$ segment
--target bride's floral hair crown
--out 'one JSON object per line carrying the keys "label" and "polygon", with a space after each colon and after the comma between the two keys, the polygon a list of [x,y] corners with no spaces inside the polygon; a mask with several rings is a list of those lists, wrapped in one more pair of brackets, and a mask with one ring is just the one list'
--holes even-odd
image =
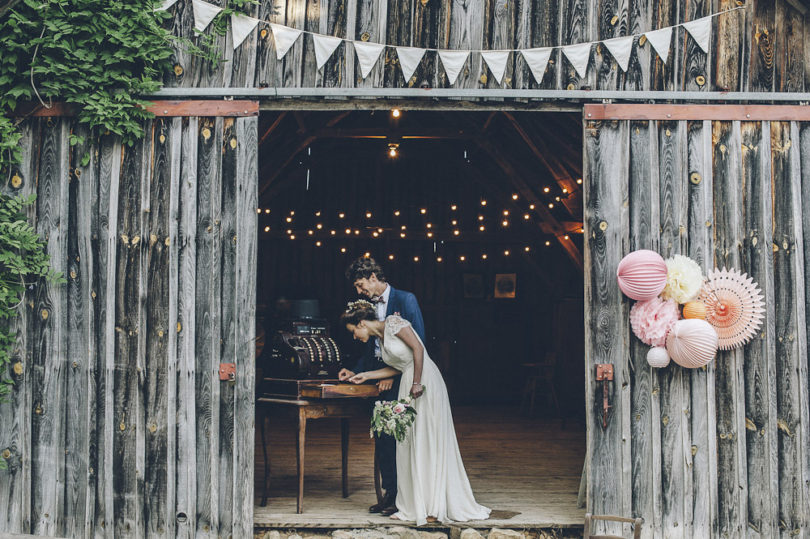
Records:
{"label": "bride's floral hair crown", "polygon": [[367,300],[359,299],[360,300],[352,301],[348,302],[347,307],[345,311],[347,313],[357,310],[362,307],[369,307],[373,308],[373,304]]}
{"label": "bride's floral hair crown", "polygon": [[372,303],[366,300],[360,299],[360,300],[349,302],[346,309],[341,316],[341,323],[345,325],[348,324],[357,325],[364,320],[377,320],[376,308]]}

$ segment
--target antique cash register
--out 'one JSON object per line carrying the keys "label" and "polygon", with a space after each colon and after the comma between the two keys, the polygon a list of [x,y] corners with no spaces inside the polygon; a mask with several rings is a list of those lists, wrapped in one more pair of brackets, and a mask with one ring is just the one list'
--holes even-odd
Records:
{"label": "antique cash register", "polygon": [[[265,429],[266,418],[271,418],[277,413],[295,413],[298,421],[297,441],[298,471],[298,488],[297,513],[303,512],[304,452],[307,419],[336,417],[341,419],[342,482],[343,497],[348,497],[348,457],[349,419],[353,417],[362,421],[369,421],[369,403],[364,399],[379,396],[378,387],[372,383],[359,385],[338,381],[338,373],[343,368],[342,361],[343,357],[337,343],[330,337],[327,321],[318,317],[318,306],[315,300],[293,302],[292,317],[284,321],[273,335],[257,363],[262,372],[257,391],[257,420],[260,426],[265,467],[262,506],[266,506],[269,474]],[[378,478],[375,472],[375,487],[379,494]]]}

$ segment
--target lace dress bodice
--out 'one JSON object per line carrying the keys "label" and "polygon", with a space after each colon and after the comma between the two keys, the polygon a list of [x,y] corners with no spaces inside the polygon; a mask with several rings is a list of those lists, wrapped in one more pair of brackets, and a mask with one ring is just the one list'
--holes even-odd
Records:
{"label": "lace dress bodice", "polygon": [[[397,315],[390,315],[385,319],[384,336],[381,348],[383,361],[388,365],[402,372],[408,371],[413,368],[413,350],[396,334],[406,327],[411,327],[411,323]],[[417,333],[413,330],[413,334],[420,340]],[[427,351],[425,351],[425,358],[427,358]]]}

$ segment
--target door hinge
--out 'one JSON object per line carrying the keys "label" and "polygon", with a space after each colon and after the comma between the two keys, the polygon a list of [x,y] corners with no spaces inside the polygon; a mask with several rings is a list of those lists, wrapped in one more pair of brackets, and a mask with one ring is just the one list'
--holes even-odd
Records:
{"label": "door hinge", "polygon": [[221,381],[235,381],[235,375],[236,369],[234,363],[220,363],[219,370],[219,376]]}
{"label": "door hinge", "polygon": [[603,398],[602,409],[602,425],[603,429],[606,429],[608,424],[609,410],[612,407],[609,404],[609,397],[608,382],[613,381],[613,376],[614,372],[612,364],[596,364],[596,380],[602,382],[602,394]]}

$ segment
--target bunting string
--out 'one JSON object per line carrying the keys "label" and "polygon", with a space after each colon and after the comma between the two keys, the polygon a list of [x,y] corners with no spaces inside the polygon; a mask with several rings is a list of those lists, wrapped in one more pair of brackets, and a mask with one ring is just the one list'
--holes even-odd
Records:
{"label": "bunting string", "polygon": [[[704,53],[709,53],[712,18],[745,8],[739,6],[694,20],[642,33],[582,43],[535,48],[501,49],[476,49],[454,50],[390,45],[366,41],[341,38],[298,29],[262,20],[242,14],[231,14],[231,28],[233,48],[237,49],[259,24],[270,26],[274,39],[277,59],[281,61],[302,34],[312,35],[315,51],[317,68],[321,69],[342,43],[351,43],[357,56],[362,77],[366,78],[371,72],[385,48],[396,49],[401,70],[406,81],[412,77],[427,51],[437,52],[450,84],[454,84],[472,52],[480,54],[498,84],[501,83],[510,55],[520,53],[538,82],[542,79],[553,50],[561,50],[582,79],[586,76],[594,44],[603,44],[623,72],[627,71],[634,44],[638,38],[645,37],[665,65],[669,58],[673,30],[681,26]],[[224,8],[200,0],[191,0],[196,29],[202,33]],[[165,0],[159,10],[169,9],[179,0]]]}

